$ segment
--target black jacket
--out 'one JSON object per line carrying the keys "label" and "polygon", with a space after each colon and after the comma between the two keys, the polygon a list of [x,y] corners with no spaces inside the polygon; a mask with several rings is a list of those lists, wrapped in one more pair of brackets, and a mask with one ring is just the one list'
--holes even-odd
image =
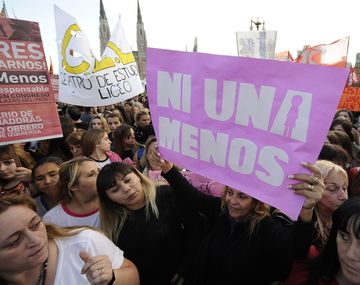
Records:
{"label": "black jacket", "polygon": [[124,251],[124,256],[133,262],[137,267],[140,277],[140,283],[143,285],[168,285],[176,273],[185,278],[188,276],[190,261],[194,260],[200,241],[199,237],[203,236],[204,232],[200,232],[202,228],[203,219],[198,213],[179,203],[175,194],[170,186],[164,185],[157,188],[156,204],[159,211],[159,217],[157,218],[152,214],[146,219],[145,207],[131,212],[124,225],[117,240],[116,245]]}
{"label": "black jacket", "polygon": [[196,264],[193,271],[191,282],[187,282],[198,285],[205,284],[254,284],[258,285],[269,284],[273,281],[285,278],[291,269],[293,259],[305,257],[310,247],[313,233],[313,223],[295,222],[292,227],[285,227],[269,216],[261,220],[255,228],[251,236],[249,232],[249,220],[235,223],[221,208],[221,202],[220,198],[208,196],[196,190],[174,167],[167,174],[163,174],[175,191],[178,199],[194,210],[198,210],[207,216],[211,224],[211,229],[202,242]]}

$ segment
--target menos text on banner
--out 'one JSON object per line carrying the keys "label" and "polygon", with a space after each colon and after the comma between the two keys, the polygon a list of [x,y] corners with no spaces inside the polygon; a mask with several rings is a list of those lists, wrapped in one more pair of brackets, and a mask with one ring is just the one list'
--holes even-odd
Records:
{"label": "menos text on banner", "polygon": [[[259,95],[254,85],[249,83],[240,83],[233,81],[223,81],[223,92],[220,99],[217,93],[217,79],[204,79],[204,110],[210,121],[226,122],[235,117],[234,123],[243,127],[248,127],[251,121],[255,129],[290,138],[297,141],[306,142],[313,94],[295,90],[288,90],[285,95],[273,121],[270,120],[276,91],[275,87],[261,85]],[[251,140],[241,137],[230,138],[226,132],[214,132],[208,129],[198,127],[162,116],[159,119],[159,145],[192,158],[207,162],[212,162],[221,167],[229,166],[233,171],[243,174],[249,174],[254,173],[262,181],[274,187],[283,184],[284,172],[278,160],[288,163],[289,157],[286,151],[277,146],[265,145],[260,148]],[[168,72],[158,71],[158,86],[165,86],[165,88],[159,88],[157,95],[158,106],[168,108],[187,113],[191,113],[191,76],[177,73],[172,76]],[[294,122],[289,116],[289,112],[299,114]],[[262,170],[255,170],[258,164]]]}

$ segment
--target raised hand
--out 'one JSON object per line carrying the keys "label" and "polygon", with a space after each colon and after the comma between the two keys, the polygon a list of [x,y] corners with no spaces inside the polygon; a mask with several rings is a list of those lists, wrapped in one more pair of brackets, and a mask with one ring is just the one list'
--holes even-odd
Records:
{"label": "raised hand", "polygon": [[287,187],[293,190],[295,194],[304,196],[306,198],[302,208],[302,212],[300,213],[301,217],[307,217],[303,220],[309,220],[309,216],[311,220],[311,218],[314,207],[321,199],[324,192],[325,188],[324,180],[320,171],[320,169],[313,164],[302,162],[303,166],[312,172],[312,174],[302,173],[291,175],[288,177],[297,181],[300,183],[291,184]]}
{"label": "raised hand", "polygon": [[27,183],[32,181],[32,171],[29,169],[22,167],[18,167],[16,170],[15,176],[18,181],[21,181]]}

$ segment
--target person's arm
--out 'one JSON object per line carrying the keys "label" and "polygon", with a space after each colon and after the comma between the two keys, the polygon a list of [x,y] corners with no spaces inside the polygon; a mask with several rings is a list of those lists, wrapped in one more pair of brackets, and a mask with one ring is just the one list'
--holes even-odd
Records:
{"label": "person's arm", "polygon": [[287,260],[305,258],[310,248],[313,236],[314,227],[313,216],[314,207],[321,198],[325,188],[320,170],[315,165],[307,163],[302,163],[304,167],[311,171],[311,174],[305,173],[300,173],[288,176],[295,182],[287,187],[295,192],[293,194],[304,196],[305,200],[297,221],[290,227],[285,227],[278,222],[273,224],[271,220],[263,224],[267,238],[270,242],[271,246],[268,247],[269,252],[277,255],[279,259]]}
{"label": "person's arm", "polygon": [[133,159],[132,159],[135,165],[136,169],[140,170],[141,169],[140,164],[138,159],[138,155],[136,151],[134,155],[133,154]]}
{"label": "person's arm", "polygon": [[84,261],[84,265],[81,271],[81,274],[85,274],[87,279],[91,284],[108,285],[118,284],[119,285],[136,285],[140,284],[138,272],[136,266],[130,261],[124,258],[120,268],[116,269],[112,269],[112,263],[107,255],[103,255],[91,256],[87,251],[81,251],[79,255],[82,260]]}
{"label": "person's arm", "polygon": [[301,259],[306,257],[310,248],[312,241],[314,229],[314,220],[313,218],[315,205],[320,201],[325,190],[325,186],[323,177],[319,168],[313,164],[307,163],[302,163],[303,166],[309,170],[312,174],[305,174],[303,173],[291,175],[289,178],[296,180],[299,182],[292,184],[288,187],[293,190],[295,194],[304,196],[305,200],[297,221],[294,225],[294,228],[292,233],[293,247],[293,259]]}
{"label": "person's arm", "polygon": [[118,269],[114,269],[113,272],[114,273],[113,278],[108,284],[121,285],[136,285],[140,284],[140,282],[138,272],[136,266],[129,260],[125,258],[120,268]]}
{"label": "person's arm", "polygon": [[86,275],[86,277],[90,284],[106,285],[110,284],[131,285],[140,285],[138,272],[135,265],[130,261],[123,257],[123,251],[119,248],[103,234],[95,230],[82,230],[83,239],[88,237],[88,246],[79,252],[80,257],[84,263],[81,273]]}
{"label": "person's arm", "polygon": [[26,185],[26,190],[25,190],[27,194],[31,195],[31,197],[36,198],[39,194],[40,196],[40,191],[37,189],[36,188],[33,183],[32,172],[30,169],[23,167],[17,167],[15,175],[16,179]]}
{"label": "person's arm", "polygon": [[[220,214],[221,210],[221,200],[220,198],[207,195],[197,190],[176,168],[172,163],[168,161],[161,158],[160,154],[155,154],[157,158],[156,163],[160,167],[162,171],[162,175],[169,183],[171,187],[175,192],[176,197],[183,203],[184,203],[193,209],[202,213],[206,216],[211,219],[215,219]],[[153,159],[154,162],[156,159]]]}
{"label": "person's arm", "polygon": [[288,177],[295,180],[298,180],[298,183],[290,184],[288,187],[293,190],[295,194],[305,196],[305,201],[301,210],[298,220],[305,223],[312,221],[314,209],[315,205],[320,201],[325,190],[324,180],[321,173],[319,168],[312,164],[303,162],[302,165],[306,168],[312,172],[312,174],[307,174],[303,173],[291,175]]}
{"label": "person's arm", "polygon": [[16,179],[22,182],[28,183],[32,182],[32,171],[30,169],[23,167],[17,167],[15,175]]}

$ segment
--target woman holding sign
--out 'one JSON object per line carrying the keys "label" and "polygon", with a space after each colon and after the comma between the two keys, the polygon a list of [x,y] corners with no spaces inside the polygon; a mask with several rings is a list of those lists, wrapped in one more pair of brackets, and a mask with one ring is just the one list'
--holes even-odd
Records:
{"label": "woman holding sign", "polygon": [[[193,241],[192,246],[197,245],[197,234],[204,234],[196,222],[199,211],[206,215],[212,226],[209,236],[204,239],[196,275],[190,284],[235,284],[239,282],[243,284],[268,284],[272,281],[285,278],[289,271],[294,258],[306,256],[312,240],[314,226],[312,220],[314,205],[321,199],[324,186],[320,171],[311,164],[303,165],[315,174],[296,174],[293,178],[299,182],[289,186],[295,193],[307,197],[299,219],[292,229],[286,229],[270,217],[269,207],[245,194],[231,188],[227,188],[222,198],[208,196],[198,191],[168,162],[161,160],[156,151],[153,159],[163,171],[163,175],[169,182],[171,186],[156,186],[133,167],[120,163],[114,163],[106,166],[100,171],[97,181],[97,188],[100,200],[100,213],[102,229],[115,243],[126,251],[129,257],[138,267],[142,284],[169,284],[175,273],[182,273],[180,267],[185,256],[181,253],[189,236],[189,232],[197,230],[190,237]],[[187,265],[193,261],[190,256]],[[153,263],[156,255],[157,262]]]}
{"label": "woman holding sign", "polygon": [[1,229],[0,236],[0,284],[32,284],[51,285],[74,284],[78,285],[93,284],[105,285],[109,284],[134,285],[139,284],[139,278],[135,265],[123,256],[123,252],[101,233],[92,229],[82,228],[59,228],[53,225],[43,223],[42,219],[37,215],[35,203],[32,199],[23,195],[13,194],[0,198],[0,225]]}
{"label": "woman holding sign", "polygon": [[169,185],[156,185],[133,166],[122,163],[113,163],[103,167],[98,175],[97,184],[97,189],[100,201],[100,220],[101,228],[112,241],[126,252],[126,257],[133,261],[139,270],[141,285],[167,285],[176,280],[186,279],[190,263],[194,259],[194,255],[197,251],[197,247],[203,234],[204,222],[197,212],[187,207],[177,200],[174,192]]}
{"label": "woman holding sign", "polygon": [[314,207],[321,198],[325,187],[320,170],[312,164],[304,163],[302,165],[313,173],[311,174],[297,174],[290,176],[295,182],[288,186],[295,194],[304,196],[306,198],[298,220],[291,228],[285,228],[270,216],[269,207],[261,202],[236,189],[227,187],[221,198],[214,197],[205,195],[197,190],[174,168],[172,163],[163,160],[157,152],[158,163],[162,170],[164,175],[176,193],[177,199],[194,210],[198,210],[208,218],[211,224],[211,228],[202,243],[191,284],[269,284],[274,281],[284,279],[290,271],[293,259],[306,256],[312,240],[314,225],[312,221]]}

